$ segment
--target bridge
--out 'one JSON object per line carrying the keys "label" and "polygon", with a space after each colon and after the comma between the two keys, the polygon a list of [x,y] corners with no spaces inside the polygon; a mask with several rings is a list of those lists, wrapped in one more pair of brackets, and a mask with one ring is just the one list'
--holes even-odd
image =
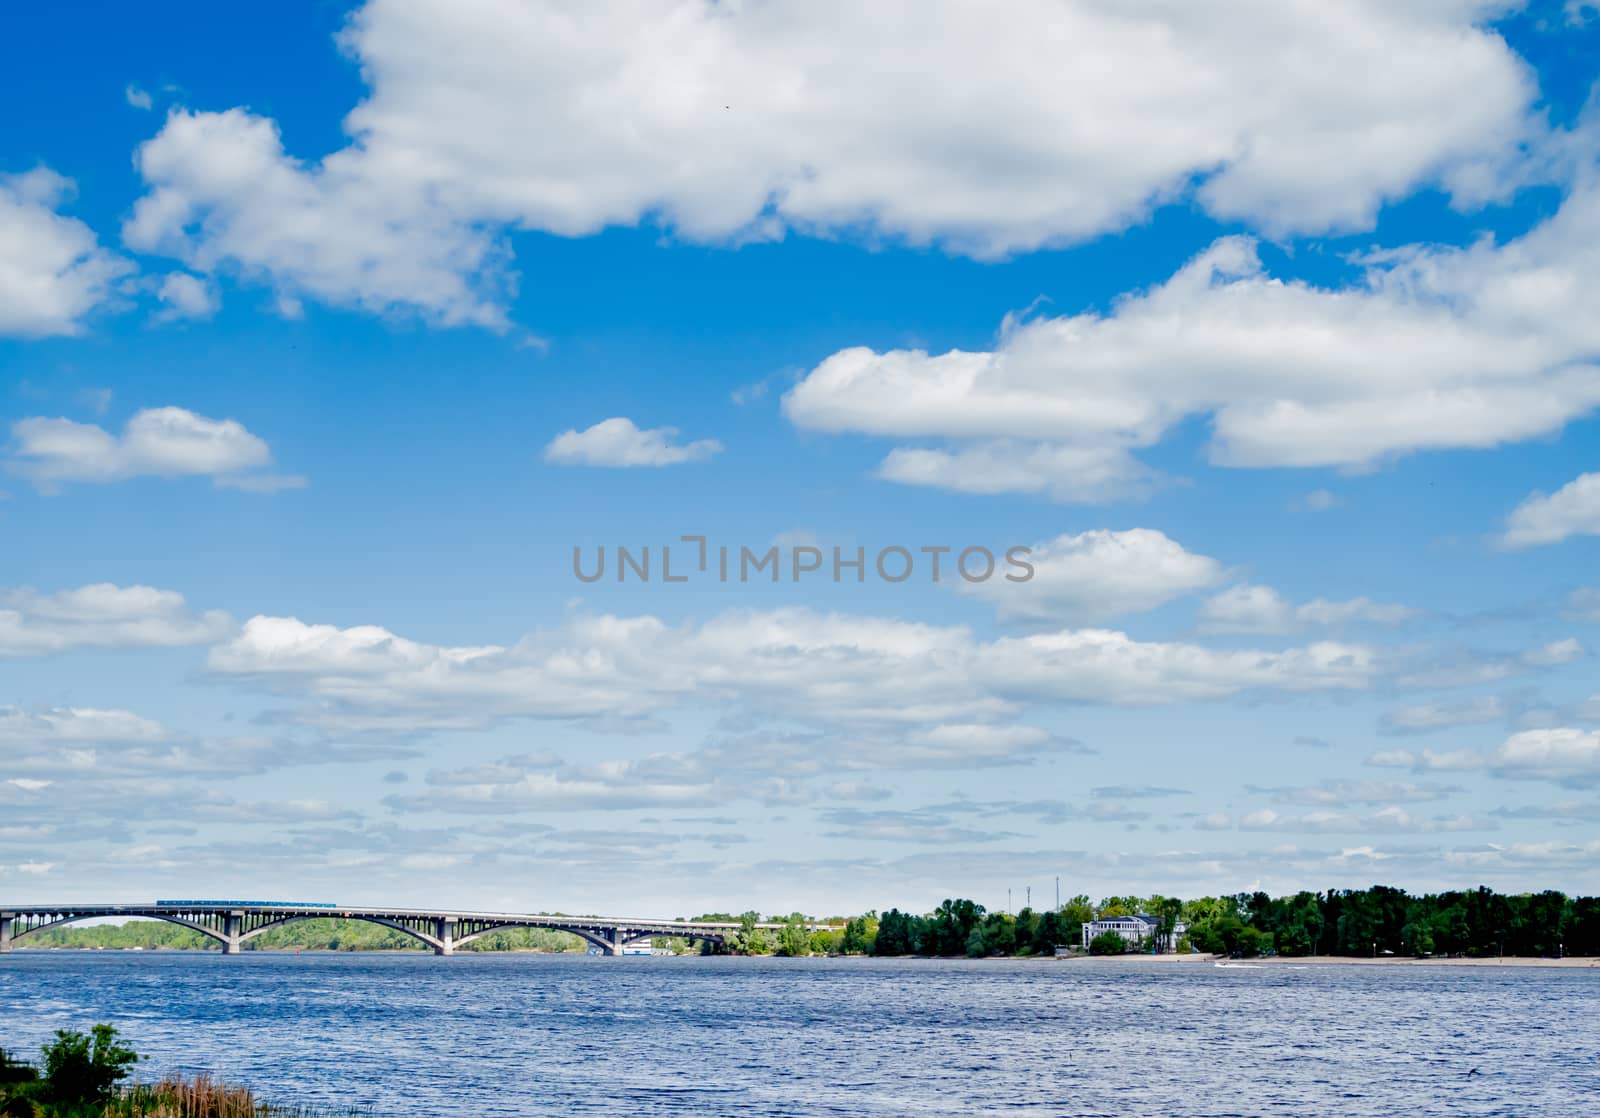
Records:
{"label": "bridge", "polygon": [[[146,904],[68,904],[0,907],[0,953],[10,952],[17,940],[46,928],[89,919],[122,918],[155,918],[188,927],[220,943],[223,954],[238,954],[246,943],[271,928],[297,920],[334,918],[362,920],[396,929],[431,947],[436,955],[452,955],[456,948],[497,931],[516,928],[542,928],[574,934],[608,955],[621,955],[626,946],[658,936],[721,944],[742,927],[741,923],[395,908],[256,901],[159,901]],[[761,923],[757,927],[769,930],[781,929],[783,924]],[[808,931],[833,927],[825,924],[807,924]]]}

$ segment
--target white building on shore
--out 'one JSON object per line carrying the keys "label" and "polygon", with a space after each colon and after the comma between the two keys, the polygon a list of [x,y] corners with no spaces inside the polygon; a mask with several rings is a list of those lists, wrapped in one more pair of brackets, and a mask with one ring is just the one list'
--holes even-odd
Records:
{"label": "white building on shore", "polygon": [[1082,926],[1082,948],[1087,949],[1094,937],[1110,932],[1120,935],[1130,950],[1153,950],[1163,953],[1175,951],[1177,942],[1186,933],[1186,924],[1180,919],[1175,924],[1169,937],[1161,933],[1161,919],[1144,914],[1136,914],[1129,916],[1115,916],[1085,922]]}

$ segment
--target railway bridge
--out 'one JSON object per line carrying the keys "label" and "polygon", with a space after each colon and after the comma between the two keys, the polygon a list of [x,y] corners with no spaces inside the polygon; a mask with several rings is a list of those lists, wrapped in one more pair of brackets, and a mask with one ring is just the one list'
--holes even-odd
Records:
{"label": "railway bridge", "polygon": [[[397,929],[433,949],[437,955],[452,955],[456,948],[499,930],[515,928],[545,928],[575,934],[607,955],[621,955],[626,946],[657,936],[679,937],[692,941],[722,943],[741,928],[740,923],[449,910],[434,910],[292,902],[204,900],[162,900],[148,903],[0,906],[0,953],[10,952],[18,940],[42,929],[89,919],[146,918],[163,920],[191,928],[220,943],[223,954],[238,954],[247,942],[271,928],[297,920],[336,918],[362,920]],[[757,926],[771,931],[784,925],[765,923]],[[831,926],[813,923],[811,929]]]}

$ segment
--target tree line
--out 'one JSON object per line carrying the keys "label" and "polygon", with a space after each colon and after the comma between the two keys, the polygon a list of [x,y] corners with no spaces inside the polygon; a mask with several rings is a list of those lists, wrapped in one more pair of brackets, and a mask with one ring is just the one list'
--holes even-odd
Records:
{"label": "tree line", "polygon": [[[656,937],[654,946],[675,951],[750,955],[1015,956],[1053,954],[1058,947],[1078,948],[1086,921],[1139,914],[1155,917],[1162,940],[1179,950],[1232,955],[1329,955],[1600,956],[1600,897],[1569,897],[1558,891],[1504,895],[1488,888],[1420,894],[1378,884],[1368,889],[1309,891],[1274,898],[1261,891],[1187,900],[1160,895],[1103,897],[1097,904],[1082,894],[1051,910],[992,911],[969,899],[947,899],[931,912],[915,913],[893,909],[818,921],[800,913],[763,917],[758,912],[701,914],[693,920],[738,923],[723,943],[694,944],[677,937]],[[248,949],[362,950],[426,950],[416,940],[394,929],[363,921],[321,918],[293,922],[268,930],[244,945]],[[120,926],[60,927],[35,932],[20,946],[173,949],[215,948],[216,942],[191,929],[163,922],[134,921]],[[459,950],[581,952],[587,947],[578,936],[549,929],[504,929],[463,946]],[[1091,942],[1091,953],[1117,953],[1129,948],[1114,933]],[[761,922],[782,924],[778,929],[760,928]],[[837,926],[812,931],[814,922]]]}
{"label": "tree line", "polygon": [[[1555,890],[1508,895],[1489,888],[1418,894],[1379,884],[1369,889],[1309,891],[1274,898],[1263,891],[1185,899],[1158,895],[1105,897],[1097,904],[1080,894],[1053,910],[992,911],[969,899],[947,899],[931,912],[918,914],[893,908],[839,920],[843,930],[811,932],[806,950],[801,950],[804,918],[796,914],[776,937],[753,928],[755,913],[743,914],[752,934],[739,933],[717,950],[751,954],[841,954],[993,957],[1053,954],[1058,947],[1079,948],[1085,922],[1141,914],[1156,918],[1158,935],[1177,950],[1251,957],[1265,954],[1314,955],[1600,956],[1600,897],[1570,897]],[[1114,932],[1092,939],[1090,953],[1109,954],[1135,949]]]}

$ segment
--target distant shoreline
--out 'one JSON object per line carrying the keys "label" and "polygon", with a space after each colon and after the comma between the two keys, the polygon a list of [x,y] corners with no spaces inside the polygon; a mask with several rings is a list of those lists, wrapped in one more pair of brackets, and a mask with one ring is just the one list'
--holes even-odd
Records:
{"label": "distant shoreline", "polygon": [[[1346,956],[1270,956],[1234,959],[1226,956],[1190,953],[1143,954],[1133,953],[1119,955],[1025,956],[993,956],[973,962],[1026,961],[1056,963],[1096,963],[1139,966],[1212,965],[1243,967],[1330,965],[1348,966],[1485,967],[1539,968],[1571,970],[1600,969],[1600,957],[1522,957],[1516,956],[1472,958],[1390,956],[1370,957]],[[207,948],[137,947],[70,947],[18,945],[13,953],[75,952],[80,953],[183,953],[218,954]],[[347,950],[323,948],[259,948],[248,953],[263,955],[427,955],[425,950],[378,948]],[[582,956],[584,952],[526,948],[489,951],[462,951],[460,955],[489,957],[515,955]],[[894,960],[944,960],[965,958],[961,956],[867,956],[811,956],[802,958],[840,958]],[[698,958],[693,952],[679,957]],[[715,956],[719,958],[736,958],[740,956]]]}
{"label": "distant shoreline", "polygon": [[1381,956],[1376,958],[1355,956],[1270,956],[1236,960],[1225,956],[1200,954],[1126,954],[1103,956],[1072,956],[1061,960],[1142,964],[1221,964],[1231,966],[1293,966],[1320,965],[1456,967],[1505,967],[1571,969],[1600,968],[1600,957],[1570,957],[1560,958],[1511,956],[1476,958]]}

